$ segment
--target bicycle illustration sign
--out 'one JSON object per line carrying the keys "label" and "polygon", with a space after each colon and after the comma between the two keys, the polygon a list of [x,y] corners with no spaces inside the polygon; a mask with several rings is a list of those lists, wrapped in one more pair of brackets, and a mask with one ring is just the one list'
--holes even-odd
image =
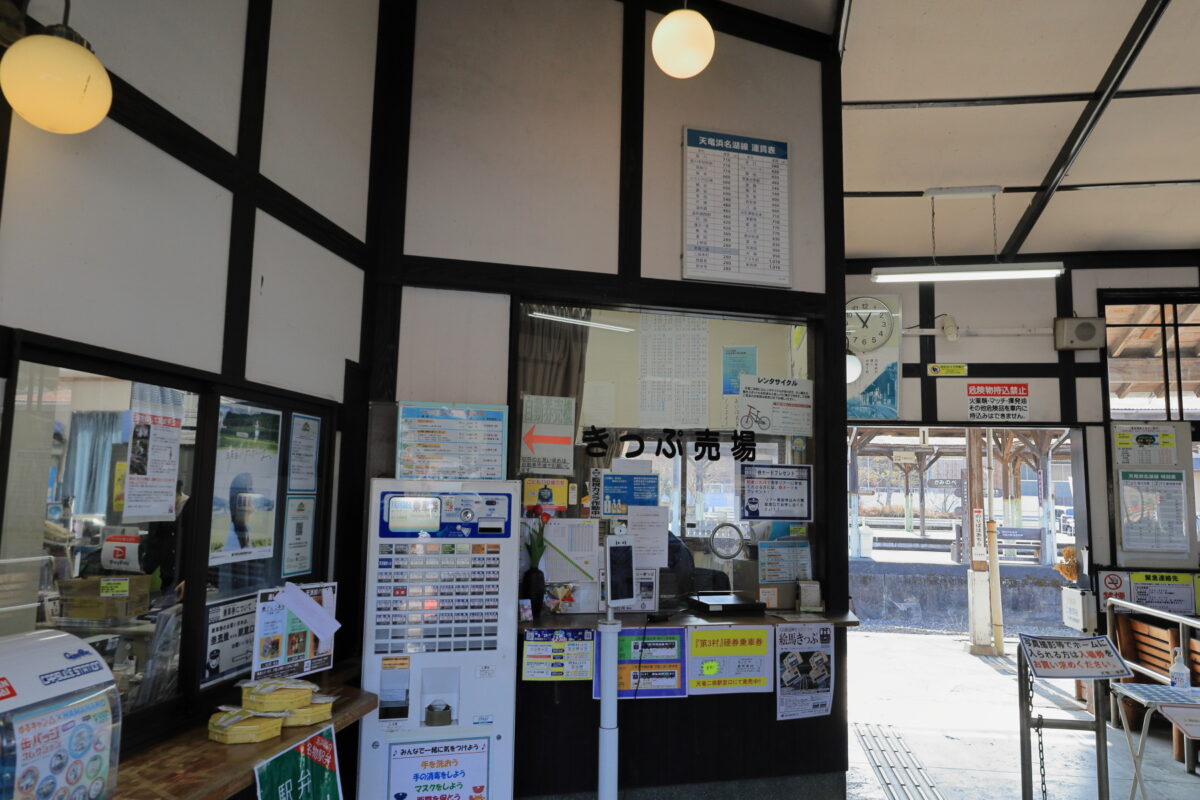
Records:
{"label": "bicycle illustration sign", "polygon": [[737,405],[737,419],[739,429],[760,431],[778,435],[811,436],[813,432],[813,394],[811,381],[789,377],[782,377],[742,375],[740,379],[740,392]]}

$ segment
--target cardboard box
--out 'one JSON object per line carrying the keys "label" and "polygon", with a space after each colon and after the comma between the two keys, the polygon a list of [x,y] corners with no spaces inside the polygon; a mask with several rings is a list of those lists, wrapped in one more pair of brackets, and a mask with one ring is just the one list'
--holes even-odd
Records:
{"label": "cardboard box", "polygon": [[62,607],[61,616],[74,619],[125,619],[147,612],[150,607],[149,589],[151,577],[147,575],[130,575],[126,576],[100,576],[59,581],[58,585]]}

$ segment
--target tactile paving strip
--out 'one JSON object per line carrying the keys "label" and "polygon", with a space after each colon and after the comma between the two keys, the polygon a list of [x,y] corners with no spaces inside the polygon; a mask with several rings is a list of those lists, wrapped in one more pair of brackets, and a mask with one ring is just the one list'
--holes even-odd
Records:
{"label": "tactile paving strip", "polygon": [[944,800],[922,765],[893,727],[866,723],[854,723],[855,733],[864,752],[867,756],[884,791],[891,800]]}

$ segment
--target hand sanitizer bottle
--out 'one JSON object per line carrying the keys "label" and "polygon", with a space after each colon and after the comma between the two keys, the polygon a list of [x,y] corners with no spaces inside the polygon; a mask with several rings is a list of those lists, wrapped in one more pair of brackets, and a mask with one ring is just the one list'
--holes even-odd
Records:
{"label": "hand sanitizer bottle", "polygon": [[1183,660],[1181,648],[1177,647],[1174,650],[1175,657],[1169,671],[1170,686],[1180,688],[1190,688],[1191,684],[1191,680],[1190,669]]}

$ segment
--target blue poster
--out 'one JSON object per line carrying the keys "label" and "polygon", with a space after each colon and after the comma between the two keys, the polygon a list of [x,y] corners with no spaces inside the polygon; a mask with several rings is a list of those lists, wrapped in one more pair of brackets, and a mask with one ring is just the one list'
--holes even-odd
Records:
{"label": "blue poster", "polygon": [[606,472],[601,476],[601,517],[623,517],[628,515],[628,507],[633,506],[659,506],[658,485],[658,476],[654,474],[617,474]]}
{"label": "blue poster", "polygon": [[[618,637],[618,673],[617,677],[618,699],[659,698],[679,698],[687,696],[686,663],[686,630],[681,627],[664,628],[634,628],[622,630]],[[599,699],[600,689],[601,640],[597,637],[593,683],[593,699]]]}
{"label": "blue poster", "polygon": [[738,395],[740,391],[740,374],[757,375],[757,346],[722,346],[722,391],[724,395]]}

